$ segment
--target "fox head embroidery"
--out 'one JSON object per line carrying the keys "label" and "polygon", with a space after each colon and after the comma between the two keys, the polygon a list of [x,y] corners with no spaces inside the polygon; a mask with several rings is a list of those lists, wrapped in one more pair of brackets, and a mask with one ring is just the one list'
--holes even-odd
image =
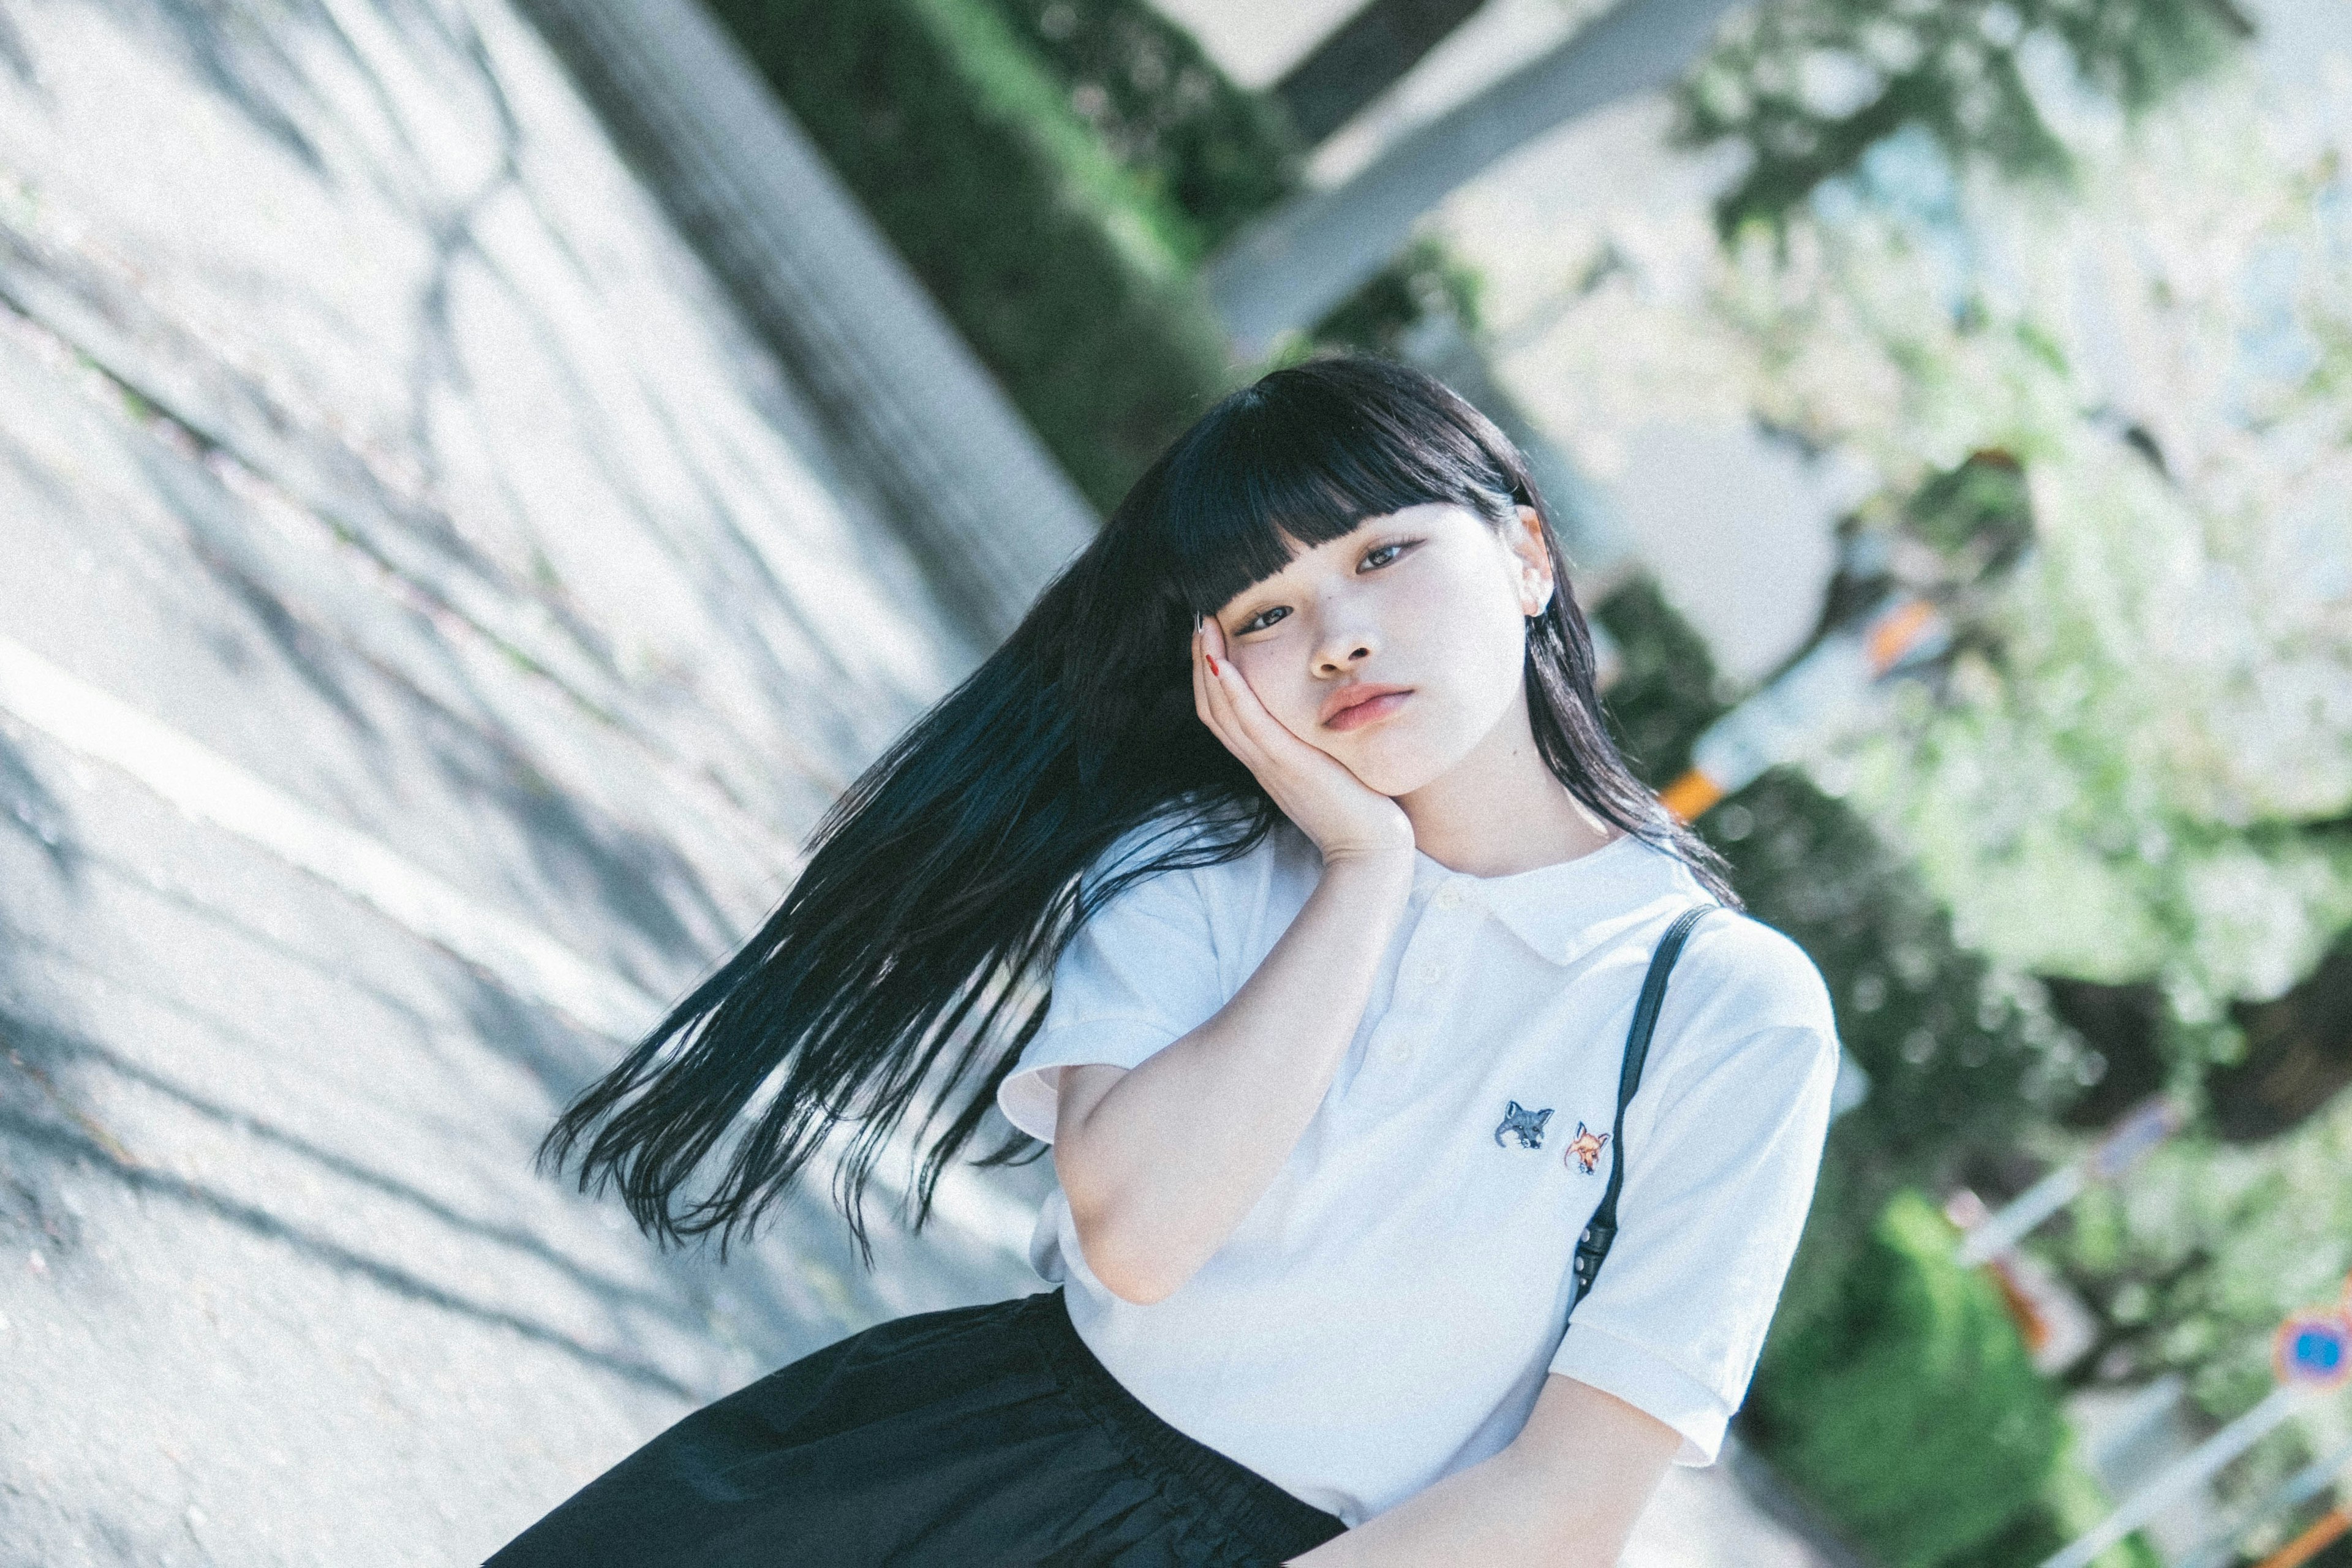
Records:
{"label": "fox head embroidery", "polygon": [[1593,1132],[1580,1120],[1575,1136],[1566,1148],[1564,1161],[1576,1163],[1584,1173],[1594,1173],[1600,1156],[1612,1135],[1607,1132]]}
{"label": "fox head embroidery", "polygon": [[1494,1137],[1497,1146],[1504,1146],[1505,1133],[1516,1134],[1521,1148],[1540,1149],[1546,1123],[1554,1111],[1549,1108],[1529,1111],[1512,1100],[1502,1121],[1495,1130]]}

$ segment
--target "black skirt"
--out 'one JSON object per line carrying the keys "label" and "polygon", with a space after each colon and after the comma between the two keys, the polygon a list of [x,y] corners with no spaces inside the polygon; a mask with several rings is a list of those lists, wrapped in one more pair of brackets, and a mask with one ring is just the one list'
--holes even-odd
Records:
{"label": "black skirt", "polygon": [[489,1560],[489,1568],[852,1568],[861,1565],[1066,1565],[1070,1568],[1259,1568],[1298,1555],[1343,1531],[1342,1522],[1165,1424],[1118,1384],[1077,1338],[1058,1290],[1006,1302],[924,1314],[884,1323],[826,1347],[683,1419],[569,1500]]}

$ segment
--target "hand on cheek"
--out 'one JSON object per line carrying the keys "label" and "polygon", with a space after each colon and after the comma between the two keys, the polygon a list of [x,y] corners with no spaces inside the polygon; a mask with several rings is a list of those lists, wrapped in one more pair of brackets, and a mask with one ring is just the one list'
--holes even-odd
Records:
{"label": "hand on cheek", "polygon": [[1280,809],[1318,845],[1327,862],[1337,858],[1409,855],[1414,844],[1410,821],[1394,801],[1369,788],[1344,764],[1297,737],[1266,709],[1228,655],[1222,627],[1213,618],[1203,618],[1193,637],[1193,675],[1196,713],[1226,748],[1247,767]]}

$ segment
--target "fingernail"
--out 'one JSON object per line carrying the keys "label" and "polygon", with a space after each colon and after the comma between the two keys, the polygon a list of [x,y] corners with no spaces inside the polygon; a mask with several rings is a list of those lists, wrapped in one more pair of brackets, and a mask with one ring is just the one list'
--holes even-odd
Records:
{"label": "fingernail", "polygon": [[1221,675],[1221,668],[1217,660],[1213,655],[1209,655],[1206,659],[1213,675]]}

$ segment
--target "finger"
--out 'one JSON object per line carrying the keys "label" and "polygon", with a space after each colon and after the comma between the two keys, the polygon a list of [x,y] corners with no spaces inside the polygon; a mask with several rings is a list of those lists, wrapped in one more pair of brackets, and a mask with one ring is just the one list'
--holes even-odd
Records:
{"label": "finger", "polygon": [[1197,716],[1222,745],[1238,757],[1230,700],[1221,675],[1214,672],[1213,657],[1209,651],[1210,640],[1215,634],[1206,620],[1196,627],[1192,642],[1192,678]]}
{"label": "finger", "polygon": [[1257,761],[1248,753],[1252,750],[1236,720],[1231,684],[1234,674],[1230,665],[1203,650],[1203,718],[1221,742],[1255,769]]}
{"label": "finger", "polygon": [[1208,640],[1213,635],[1205,620],[1195,627],[1192,647],[1192,668],[1196,712],[1202,722],[1230,750],[1229,723],[1223,715],[1227,706],[1223,694],[1222,681],[1213,671]]}
{"label": "finger", "polygon": [[1327,765],[1329,760],[1319,750],[1300,740],[1267,709],[1236,663],[1224,656],[1227,647],[1223,626],[1212,617],[1203,617],[1201,638],[1208,697],[1204,719],[1228,750],[1270,787],[1276,773]]}
{"label": "finger", "polygon": [[1263,779],[1274,761],[1244,714],[1244,703],[1255,701],[1244,678],[1232,662],[1208,650],[1219,641],[1217,631],[1212,626],[1204,637],[1204,718],[1223,745]]}
{"label": "finger", "polygon": [[1189,643],[1190,672],[1196,714],[1205,725],[1210,723],[1207,703],[1208,680],[1205,658],[1204,635],[1201,619],[1196,617]]}
{"label": "finger", "polygon": [[[1226,722],[1261,755],[1279,755],[1286,746],[1304,744],[1270,712],[1237,666],[1223,658],[1215,658],[1212,677],[1213,684],[1223,694]],[[1209,636],[1223,641],[1213,628]]]}

